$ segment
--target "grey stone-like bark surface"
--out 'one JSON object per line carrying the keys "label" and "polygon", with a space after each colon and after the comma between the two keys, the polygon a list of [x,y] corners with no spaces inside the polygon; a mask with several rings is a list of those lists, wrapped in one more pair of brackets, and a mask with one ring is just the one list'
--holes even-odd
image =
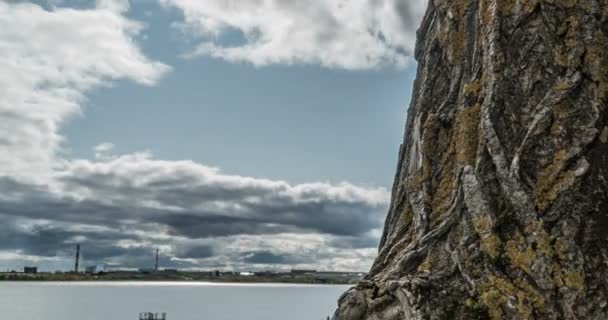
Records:
{"label": "grey stone-like bark surface", "polygon": [[608,0],[431,0],[419,31],[416,55],[419,66],[406,127],[405,141],[401,148],[391,203],[378,256],[367,278],[341,297],[334,317],[339,320],[406,319],[608,319],[608,31]]}

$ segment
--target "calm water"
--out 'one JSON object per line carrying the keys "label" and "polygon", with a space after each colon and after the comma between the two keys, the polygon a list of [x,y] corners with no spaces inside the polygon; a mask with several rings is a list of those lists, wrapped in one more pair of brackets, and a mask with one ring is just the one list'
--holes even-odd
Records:
{"label": "calm water", "polygon": [[138,320],[138,312],[167,312],[168,320],[323,320],[333,312],[338,297],[348,286],[295,285],[271,284],[218,284],[196,283],[46,283],[0,282],[0,318],[10,320]]}

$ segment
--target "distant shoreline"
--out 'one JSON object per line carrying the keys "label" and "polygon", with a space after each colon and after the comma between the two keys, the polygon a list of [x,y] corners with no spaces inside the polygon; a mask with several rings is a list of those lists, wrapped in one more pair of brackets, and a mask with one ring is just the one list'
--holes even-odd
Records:
{"label": "distant shoreline", "polygon": [[208,272],[174,272],[170,273],[158,272],[149,273],[129,272],[108,272],[106,273],[91,274],[85,273],[36,273],[32,274],[20,273],[0,273],[0,282],[107,282],[124,283],[128,282],[151,283],[157,282],[176,283],[190,283],[231,284],[293,284],[334,285],[352,285],[357,283],[363,278],[360,276],[356,276],[352,273],[335,273],[329,276],[325,274],[296,274],[284,273],[257,275],[251,275],[227,274],[213,275]]}
{"label": "distant shoreline", "polygon": [[52,281],[38,280],[25,281],[1,280],[0,284],[24,284],[58,286],[91,286],[114,287],[253,287],[276,288],[293,287],[310,288],[340,286],[350,287],[356,284],[330,283],[302,283],[270,282],[219,282],[197,281],[147,281],[133,280],[135,281],[124,280],[114,281],[116,280],[76,281],[62,281],[56,280]]}

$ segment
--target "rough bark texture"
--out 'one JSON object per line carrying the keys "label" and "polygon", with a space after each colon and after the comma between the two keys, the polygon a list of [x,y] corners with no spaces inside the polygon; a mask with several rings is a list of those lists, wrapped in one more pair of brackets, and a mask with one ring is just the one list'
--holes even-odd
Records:
{"label": "rough bark texture", "polygon": [[418,72],[394,185],[392,201],[380,247],[379,255],[366,279],[341,297],[334,317],[339,320],[406,319],[608,319],[608,57],[608,0],[431,0],[419,31],[417,48]]}

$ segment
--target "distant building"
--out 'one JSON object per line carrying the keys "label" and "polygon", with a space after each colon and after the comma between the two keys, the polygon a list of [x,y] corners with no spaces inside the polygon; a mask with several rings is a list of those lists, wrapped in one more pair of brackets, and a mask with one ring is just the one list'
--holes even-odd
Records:
{"label": "distant building", "polygon": [[87,266],[85,269],[85,272],[89,274],[95,274],[104,273],[105,271],[105,266],[101,265],[95,265],[91,266]]}
{"label": "distant building", "polygon": [[138,271],[139,273],[146,274],[154,273],[156,271],[155,269],[147,268],[139,268]]}
{"label": "distant building", "polygon": [[38,268],[36,267],[26,267],[28,266],[24,267],[23,272],[27,274],[36,274],[38,272]]}

